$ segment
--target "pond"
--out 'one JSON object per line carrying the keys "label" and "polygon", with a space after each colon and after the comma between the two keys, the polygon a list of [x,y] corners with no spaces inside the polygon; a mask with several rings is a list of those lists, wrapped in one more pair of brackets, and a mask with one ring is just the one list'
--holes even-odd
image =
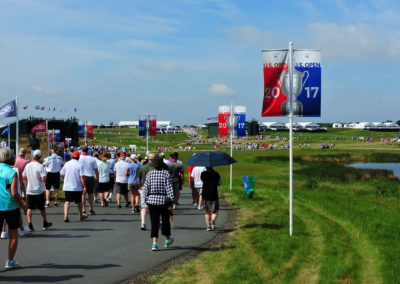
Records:
{"label": "pond", "polygon": [[400,163],[352,163],[354,164],[349,164],[348,166],[359,169],[376,169],[391,170],[400,180]]}

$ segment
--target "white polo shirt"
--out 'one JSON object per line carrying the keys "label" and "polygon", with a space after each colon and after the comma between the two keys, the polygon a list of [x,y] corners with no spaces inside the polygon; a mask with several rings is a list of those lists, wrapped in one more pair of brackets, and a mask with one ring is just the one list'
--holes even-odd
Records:
{"label": "white polo shirt", "polygon": [[43,164],[45,167],[47,172],[53,173],[57,173],[60,172],[61,169],[64,162],[62,158],[56,154],[53,154],[45,159],[43,163]]}
{"label": "white polo shirt", "polygon": [[23,177],[27,177],[28,183],[26,190],[27,195],[39,195],[43,193],[44,192],[44,188],[43,183],[41,179],[42,177],[46,177],[46,171],[42,164],[36,161],[31,161],[31,162],[27,164],[23,172]]}
{"label": "white polo shirt", "polygon": [[75,159],[71,159],[71,160],[67,162],[61,170],[60,174],[64,176],[64,181],[63,190],[66,191],[82,191],[82,185],[80,177],[84,175],[84,173],[82,165]]}
{"label": "white polo shirt", "polygon": [[125,160],[119,160],[115,165],[114,170],[116,173],[116,182],[121,183],[128,183],[128,177],[124,175],[129,165]]}
{"label": "white polo shirt", "polygon": [[80,156],[79,163],[83,166],[84,176],[88,176],[93,177],[95,176],[95,172],[94,170],[98,168],[95,158],[86,154],[87,155],[83,154]]}

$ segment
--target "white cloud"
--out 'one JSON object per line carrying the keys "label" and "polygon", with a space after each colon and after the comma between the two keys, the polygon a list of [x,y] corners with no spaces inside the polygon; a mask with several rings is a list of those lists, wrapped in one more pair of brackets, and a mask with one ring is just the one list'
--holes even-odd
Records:
{"label": "white cloud", "polygon": [[236,94],[234,90],[230,89],[229,87],[224,84],[213,83],[211,86],[208,90],[208,95],[213,96],[233,96]]}
{"label": "white cloud", "polygon": [[56,89],[52,87],[45,86],[39,85],[32,85],[30,88],[35,92],[39,94],[50,95],[54,95],[59,93],[60,92]]}
{"label": "white cloud", "polygon": [[336,59],[379,59],[400,58],[400,39],[394,35],[390,34],[385,34],[365,25],[357,25],[339,26],[335,24],[324,24],[316,23],[308,26],[309,35],[311,39],[309,45],[322,50],[323,56]]}

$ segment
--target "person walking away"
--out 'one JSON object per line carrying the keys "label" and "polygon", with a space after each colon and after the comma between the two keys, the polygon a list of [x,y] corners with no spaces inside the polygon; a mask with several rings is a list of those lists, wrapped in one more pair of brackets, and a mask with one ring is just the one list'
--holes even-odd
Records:
{"label": "person walking away", "polygon": [[10,148],[6,147],[0,149],[0,224],[2,224],[5,220],[9,229],[8,233],[9,237],[8,256],[5,266],[6,269],[11,269],[18,268],[19,264],[14,259],[18,245],[18,228],[20,225],[20,207],[26,212],[26,205],[18,192],[18,179],[16,171],[11,168],[15,161],[15,156]]}
{"label": "person walking away", "polygon": [[34,152],[36,150],[40,150],[40,139],[37,137],[35,132],[30,135],[29,136],[29,143],[28,147],[32,148],[31,149],[31,160],[33,160]]}
{"label": "person walking away", "polygon": [[201,172],[201,179],[203,183],[202,192],[202,198],[204,202],[205,215],[205,219],[207,227],[207,231],[215,230],[215,223],[218,215],[219,207],[219,203],[218,188],[221,184],[221,179],[219,174],[211,167],[206,167],[206,171]]}
{"label": "person walking away", "polygon": [[123,195],[125,199],[126,203],[125,207],[129,207],[130,204],[128,196],[128,178],[125,174],[129,164],[125,161],[126,155],[125,153],[121,153],[120,156],[119,160],[115,165],[114,169],[115,187],[117,195],[117,206],[118,208],[122,208],[121,203],[121,195]]}
{"label": "person walking away", "polygon": [[27,194],[27,201],[28,205],[27,216],[28,221],[29,231],[35,231],[32,223],[32,210],[39,209],[42,217],[43,223],[43,230],[46,230],[52,226],[52,223],[47,222],[45,207],[44,184],[46,181],[46,172],[44,167],[39,161],[42,155],[41,150],[35,150],[33,154],[33,160],[29,163],[26,166],[23,173],[24,180],[27,180],[27,186],[26,190]]}
{"label": "person walking away", "polygon": [[60,172],[62,167],[64,163],[62,157],[58,156],[55,150],[53,148],[50,153],[52,154],[44,160],[43,164],[45,167],[47,173],[46,180],[46,200],[45,207],[50,207],[51,192],[51,188],[54,187],[54,206],[58,208],[58,199],[60,183]]}
{"label": "person walking away", "polygon": [[201,198],[203,183],[201,179],[201,173],[207,170],[206,169],[206,168],[201,166],[197,166],[195,167],[194,167],[191,173],[192,180],[191,181],[190,187],[192,188],[192,195],[194,191],[195,198],[195,202],[200,210],[201,206],[202,208],[202,198]]}
{"label": "person walking away", "polygon": [[134,153],[129,158],[131,162],[128,166],[126,171],[124,175],[128,177],[128,188],[131,194],[131,200],[132,208],[131,213],[138,213],[140,212],[139,197],[140,197],[139,192],[138,173],[141,166],[138,162],[137,157]]}
{"label": "person walking away", "polygon": [[178,163],[177,158],[178,160],[178,156],[176,152],[170,155],[170,160],[167,164],[167,165],[169,169],[169,173],[172,180],[175,204],[174,202],[173,206],[174,210],[178,204],[179,199],[180,195],[180,191],[184,182],[184,168],[182,163]]}
{"label": "person walking away", "polygon": [[[145,182],[147,174],[152,170],[154,169],[153,166],[153,162],[156,157],[156,154],[152,153],[150,153],[146,158],[145,156],[144,162],[145,160],[144,166],[140,167],[138,175],[139,190],[141,206],[141,230],[146,230],[146,215],[148,207],[147,202],[146,204],[143,190],[143,186]],[[146,159],[147,158],[147,163]]]}
{"label": "person walking away", "polygon": [[115,153],[112,152],[110,155],[111,156],[107,161],[107,162],[110,166],[110,171],[109,188],[107,193],[106,191],[105,197],[107,202],[112,202],[112,197],[113,193],[114,183],[115,180],[114,175],[115,159]]}
{"label": "person walking away", "polygon": [[95,212],[93,208],[94,196],[95,185],[99,180],[99,174],[96,161],[94,157],[93,157],[88,154],[88,150],[89,150],[87,145],[82,147],[82,154],[80,155],[79,162],[82,166],[84,171],[85,180],[83,192],[82,197],[82,212],[85,216],[86,212],[86,194],[88,195],[89,203],[89,215],[95,215]]}
{"label": "person walking away", "polygon": [[74,151],[72,155],[72,159],[65,164],[61,170],[60,174],[64,181],[63,190],[65,194],[64,213],[64,222],[70,222],[68,214],[69,214],[70,202],[75,202],[77,205],[79,217],[81,221],[86,219],[88,216],[83,214],[82,196],[86,187],[84,187],[85,181],[84,170],[82,164],[78,162],[80,155],[78,151]]}
{"label": "person walking away", "polygon": [[[190,186],[192,193],[192,205],[196,207],[198,206],[198,196],[196,199],[196,192],[194,187],[192,187],[193,181],[193,177],[191,175],[192,171],[194,168],[194,166],[190,166],[189,164],[188,169],[188,182]],[[195,155],[194,153],[193,155]]]}
{"label": "person walking away", "polygon": [[169,217],[170,217],[168,210],[172,210],[172,206],[174,199],[174,195],[170,176],[168,170],[163,169],[163,164],[162,159],[157,157],[154,161],[154,169],[147,174],[143,188],[144,197],[150,211],[151,227],[151,237],[153,241],[152,248],[153,251],[158,251],[158,239],[160,220],[160,215],[162,220],[162,233],[166,238],[164,246],[169,247],[172,245],[175,239],[171,234],[171,230]]}
{"label": "person walking away", "polygon": [[99,174],[99,183],[97,183],[96,187],[96,191],[99,195],[101,204],[101,207],[108,206],[108,202],[105,198],[105,193],[108,192],[109,187],[110,175],[110,165],[107,161],[109,157],[109,153],[106,153],[102,155],[99,155],[97,160],[96,160],[98,168]]}
{"label": "person walking away", "polygon": [[[18,189],[20,196],[22,197],[25,204],[27,203],[26,196],[26,188],[22,174],[24,170],[26,165],[30,162],[26,157],[26,149],[24,148],[20,148],[19,151],[19,155],[15,161],[14,165],[14,169],[17,169],[18,171],[19,184]],[[22,214],[20,217],[20,229],[19,236],[24,236],[27,232],[28,234],[29,230],[28,227],[24,227],[23,225]],[[26,214],[26,211],[23,213]]]}

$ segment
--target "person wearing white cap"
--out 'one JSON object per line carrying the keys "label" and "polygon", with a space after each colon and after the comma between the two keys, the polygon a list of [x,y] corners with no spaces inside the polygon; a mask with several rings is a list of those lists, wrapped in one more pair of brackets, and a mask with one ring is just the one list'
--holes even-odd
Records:
{"label": "person wearing white cap", "polygon": [[138,173],[141,166],[138,162],[137,160],[137,156],[133,153],[130,157],[130,161],[131,161],[128,166],[124,175],[128,177],[128,188],[131,194],[131,201],[132,207],[131,212],[134,213],[139,213],[140,211],[139,196],[140,198],[139,192]]}
{"label": "person wearing white cap", "polygon": [[44,184],[46,180],[46,172],[44,167],[39,161],[42,155],[41,150],[35,150],[33,153],[33,160],[27,164],[22,174],[25,180],[27,180],[27,188],[26,188],[28,208],[27,213],[28,225],[30,231],[35,231],[32,222],[32,210],[36,209],[40,210],[43,221],[43,230],[46,230],[52,226],[52,223],[47,222],[45,207]]}
{"label": "person wearing white cap", "polygon": [[53,148],[50,153],[52,154],[44,160],[43,164],[44,165],[47,173],[46,180],[46,200],[45,207],[49,207],[50,203],[51,195],[51,189],[53,186],[54,192],[54,206],[58,208],[58,193],[60,186],[60,172],[62,167],[64,163],[63,159],[58,155]]}

